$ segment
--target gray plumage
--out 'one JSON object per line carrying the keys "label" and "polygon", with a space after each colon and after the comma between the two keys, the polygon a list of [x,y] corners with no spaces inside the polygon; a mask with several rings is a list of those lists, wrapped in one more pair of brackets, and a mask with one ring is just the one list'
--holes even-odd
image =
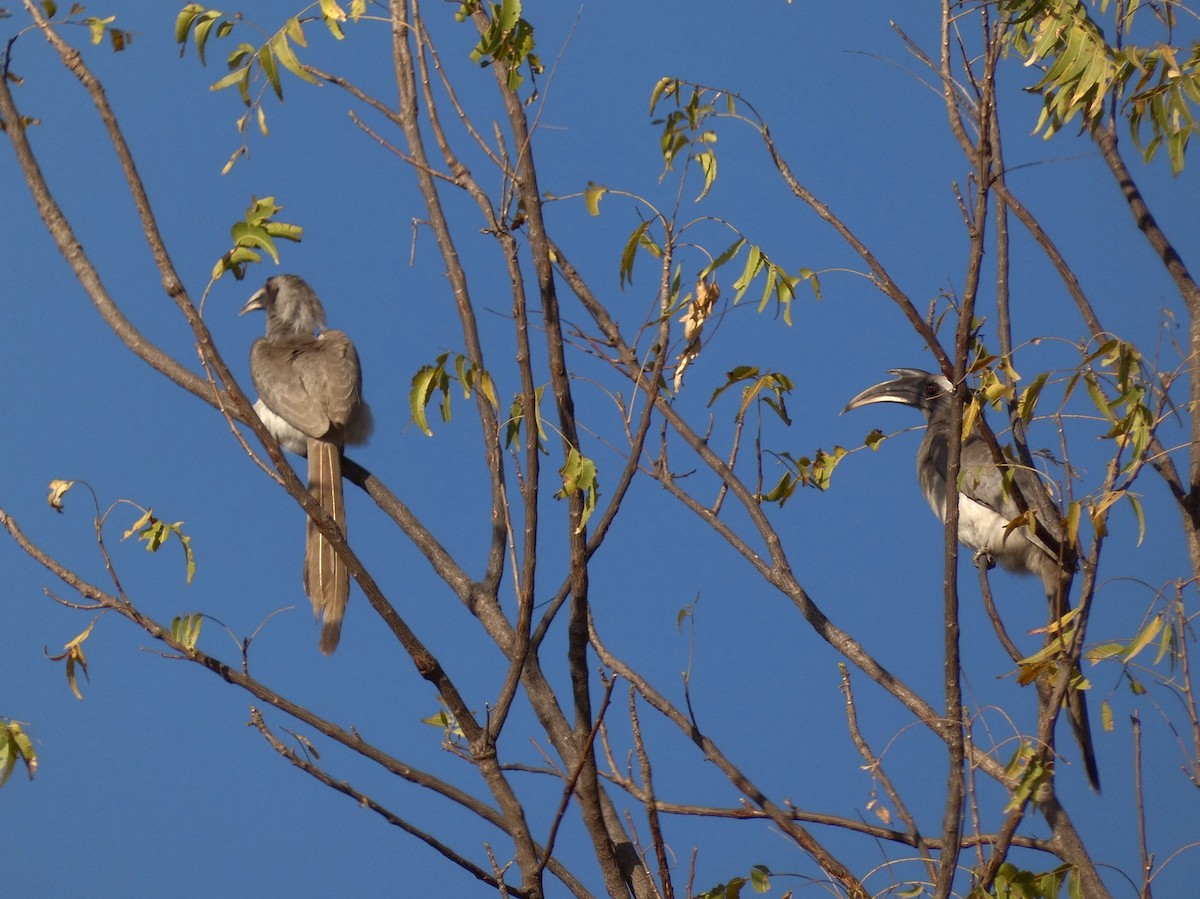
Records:
{"label": "gray plumage", "polygon": [[[348,337],[339,330],[324,330],[325,314],[318,297],[305,281],[293,274],[271,277],[240,311],[265,310],[267,319],[266,336],[255,341],[250,354],[251,377],[260,397],[254,407],[266,427],[285,449],[307,457],[309,491],[345,534],[346,526],[341,469],[341,451],[346,444],[363,443],[369,436],[373,420],[361,394],[361,372],[356,351]],[[349,570],[311,519],[307,523],[303,585],[317,615],[324,621],[319,649],[328,655],[336,649],[349,592]]]}
{"label": "gray plumage", "polygon": [[[996,464],[991,449],[977,430],[963,438],[960,457],[958,542],[983,554],[1010,571],[1039,576],[1056,620],[1070,608],[1066,597],[1060,593],[1060,564],[1055,554],[1024,525],[1009,529],[1009,524],[1022,514],[1013,496],[1013,483],[1028,503],[1043,487],[1034,471],[1016,466],[1009,468],[1010,485]],[[954,419],[951,401],[953,387],[946,377],[916,369],[892,369],[895,379],[868,388],[853,398],[844,411],[886,401],[920,409],[926,417],[927,427],[917,455],[918,481],[929,505],[942,522],[946,519],[949,442],[954,430],[962,425]],[[1089,782],[1098,791],[1099,778],[1084,695],[1079,690],[1070,690],[1067,699],[1068,714],[1081,751]]]}

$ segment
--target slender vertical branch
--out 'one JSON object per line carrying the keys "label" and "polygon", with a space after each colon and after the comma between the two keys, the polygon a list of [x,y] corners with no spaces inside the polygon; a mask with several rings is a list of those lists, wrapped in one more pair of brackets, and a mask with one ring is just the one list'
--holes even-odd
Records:
{"label": "slender vertical branch", "polygon": [[1131,716],[1133,751],[1134,796],[1136,804],[1136,813],[1138,833],[1138,842],[1142,879],[1139,891],[1139,899],[1152,899],[1151,880],[1153,869],[1153,857],[1148,850],[1145,809],[1145,796],[1143,784],[1142,733],[1140,718],[1135,708]]}
{"label": "slender vertical branch", "polygon": [[655,855],[659,878],[662,889],[662,899],[674,899],[674,890],[667,853],[667,844],[663,834],[653,783],[652,765],[642,735],[640,720],[637,711],[637,691],[631,688],[629,696],[629,715],[644,795],[644,805],[650,830],[650,836]]}
{"label": "slender vertical branch", "polygon": [[1092,135],[1130,210],[1135,222],[1175,284],[1188,312],[1187,359],[1189,374],[1189,418],[1190,432],[1188,489],[1182,504],[1194,577],[1200,575],[1200,411],[1200,369],[1200,288],[1183,259],[1160,226],[1126,165],[1118,147],[1115,128],[1111,126],[1094,128]]}
{"label": "slender vertical branch", "polygon": [[[430,168],[419,124],[419,95],[416,84],[416,67],[410,42],[418,14],[415,10],[411,19],[405,0],[390,0],[394,67],[399,95],[399,111],[410,155],[418,162],[414,169],[453,291],[469,360],[483,370],[487,369],[466,279]],[[490,733],[476,724],[466,705],[445,697],[466,731],[474,760],[505,815],[515,846],[524,889],[534,896],[542,896],[542,867],[526,820],[524,807],[512,789],[499,765],[495,746]],[[489,569],[498,568],[503,554],[505,539],[503,464],[498,424],[487,400],[480,391],[477,397],[477,406],[484,431],[485,457],[491,485],[493,538],[489,558]],[[486,602],[495,603],[494,597],[486,597]]]}
{"label": "slender vertical branch", "polygon": [[897,813],[906,828],[907,835],[920,854],[931,880],[937,877],[936,868],[927,842],[899,792],[883,768],[881,759],[877,756],[861,733],[858,721],[858,715],[848,669],[844,663],[839,663],[841,688],[845,701],[847,724],[851,739],[865,763],[864,768],[882,785]]}
{"label": "slender vertical branch", "polygon": [[[461,326],[467,358],[481,370],[486,371],[487,367],[467,279],[436,183],[420,126],[420,93],[417,87],[417,67],[410,42],[417,25],[411,20],[405,0],[390,0],[393,65],[399,98],[398,113],[410,157],[414,160],[413,170],[428,213],[430,225],[446,268],[446,276],[450,284]],[[476,404],[483,431],[484,457],[491,494],[491,521],[492,533],[487,568],[490,579],[484,582],[489,589],[477,592],[476,601],[495,603],[495,584],[499,581],[507,538],[504,509],[506,499],[503,458],[498,421],[483,392],[477,392]]]}

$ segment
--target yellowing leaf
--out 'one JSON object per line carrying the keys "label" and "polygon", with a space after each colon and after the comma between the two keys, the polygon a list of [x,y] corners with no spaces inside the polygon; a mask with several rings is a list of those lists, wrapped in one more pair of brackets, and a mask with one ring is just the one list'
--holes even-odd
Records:
{"label": "yellowing leaf", "polygon": [[346,21],[347,15],[335,0],[320,0],[320,5],[323,17],[329,18],[339,22]]}
{"label": "yellowing leaf", "polygon": [[1067,515],[1065,520],[1064,539],[1069,546],[1078,546],[1078,533],[1081,511],[1081,503],[1078,501],[1072,501],[1068,506]]}
{"label": "yellowing leaf", "polygon": [[684,371],[699,354],[701,347],[701,336],[703,328],[720,294],[719,287],[715,281],[697,281],[695,297],[689,304],[684,314],[679,320],[684,326],[684,348],[681,350],[674,377],[673,389],[676,394],[681,388]]}
{"label": "yellowing leaf", "polygon": [[607,191],[606,187],[589,182],[588,186],[584,193],[585,205],[589,214],[594,217],[599,215],[599,203],[601,199]]}
{"label": "yellowing leaf", "polygon": [[101,43],[108,25],[115,21],[115,16],[110,16],[102,19],[95,17],[88,17],[84,19],[84,23],[89,27],[92,45],[97,45]]}
{"label": "yellowing leaf", "polygon": [[652,91],[649,110],[650,114],[654,113],[656,105],[661,98],[672,96],[678,91],[679,85],[678,80],[670,77],[663,77],[657,82]]}
{"label": "yellowing leaf", "polygon": [[175,27],[175,39],[177,44],[185,44],[193,22],[198,15],[204,12],[205,8],[201,3],[189,3],[182,8],[177,17]]}
{"label": "yellowing leaf", "polygon": [[632,285],[632,273],[637,249],[651,224],[647,221],[643,221],[634,230],[627,241],[622,253],[619,270],[619,285],[622,289],[627,282]]}
{"label": "yellowing leaf", "polygon": [[412,386],[410,392],[410,408],[414,421],[425,436],[433,437],[433,432],[429,426],[425,411],[426,406],[435,387],[435,380],[439,372],[438,366],[422,366],[412,378]]}
{"label": "yellowing leaf", "polygon": [[127,539],[134,534],[143,530],[153,519],[153,509],[151,508],[143,511],[142,515],[123,533],[122,540]]}
{"label": "yellowing leaf", "polygon": [[296,23],[296,29],[300,28],[297,21],[293,19],[289,21],[287,29],[276,34],[272,37],[268,44],[275,59],[294,75],[312,84],[320,84],[318,80],[306,71],[295,54],[288,39],[290,35],[298,44],[304,45],[302,40],[296,40],[295,34],[291,27],[292,23]]}
{"label": "yellowing leaf", "polygon": [[56,479],[51,481],[49,486],[50,491],[48,498],[48,502],[54,510],[61,513],[63,510],[63,498],[75,483],[75,480],[66,480]]}
{"label": "yellowing leaf", "polygon": [[964,408],[962,427],[962,438],[964,441],[970,436],[981,413],[981,402],[977,396],[973,396]]}
{"label": "yellowing leaf", "polygon": [[76,672],[77,665],[87,679],[87,661],[81,645],[89,636],[99,616],[92,620],[87,628],[64,646],[65,652],[57,656],[49,656],[51,661],[66,661],[66,674],[70,689],[77,699],[82,701],[83,696],[78,683]]}
{"label": "yellowing leaf", "polygon": [[1164,624],[1164,614],[1159,612],[1151,621],[1131,642],[1122,654],[1122,661],[1129,662],[1157,637]]}
{"label": "yellowing leaf", "polygon": [[199,613],[193,613],[174,618],[171,623],[171,634],[172,638],[190,650],[195,648],[200,634],[204,616]]}
{"label": "yellowing leaf", "polygon": [[37,755],[32,742],[18,722],[0,718],[0,788],[6,783],[19,758],[25,765],[28,775],[32,779],[36,773],[38,765]]}

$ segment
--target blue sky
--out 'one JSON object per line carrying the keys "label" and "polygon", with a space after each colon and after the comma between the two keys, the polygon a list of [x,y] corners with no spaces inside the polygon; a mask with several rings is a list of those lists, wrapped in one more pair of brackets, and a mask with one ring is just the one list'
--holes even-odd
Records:
{"label": "blue sky", "polygon": [[[31,538],[92,582],[107,582],[93,539],[91,501],[77,488],[59,516],[44,501],[51,478],[87,480],[104,506],[126,497],[187,525],[200,570],[187,588],[177,547],[153,556],[117,538],[137,514],[118,508],[106,535],[124,584],[156,620],[204,610],[243,636],[281,607],[253,644],[252,672],[290,697],[466,788],[481,790],[470,769],[439,747],[440,732],[420,724],[438,702],[355,591],[338,654],[321,658],[300,582],[302,513],[248,461],[219,416],[133,358],[103,325],[42,227],[9,151],[1,163],[6,276],[0,294],[5,439],[0,441],[0,502]],[[129,623],[106,616],[86,644],[91,674],[83,703],[71,696],[60,666],[45,660],[91,621],[42,594],[66,592],[3,538],[3,625],[0,632],[0,714],[31,724],[42,764],[34,782],[17,775],[0,793],[5,888],[32,896],[364,895],[397,891],[460,896],[493,895],[381,821],[283,763],[246,724],[248,698],[193,666],[163,659]],[[242,283],[220,280],[204,310],[221,352],[248,386],[247,353],[263,322],[234,314],[267,275],[290,270],[308,279],[358,347],[378,431],[356,457],[389,485],[473,573],[481,570],[489,531],[479,438],[467,403],[429,439],[410,423],[407,389],[417,367],[462,348],[448,287],[409,171],[348,120],[346,95],[285,80],[286,102],[266,104],[271,136],[250,135],[250,157],[218,174],[238,143],[236,95],[206,89],[223,72],[217,47],[206,70],[173,44],[174,4],[129,2],[87,11],[117,18],[136,38],[122,55],[88,45],[84,28],[64,29],[106,85],[180,272],[196,297],[251,196],[275,195],[306,237]],[[962,286],[966,242],[951,184],[965,184],[966,166],[946,129],[944,108],[887,22],[890,15],[921,46],[936,46],[936,16],[930,4],[767,2],[525,4],[548,73],[541,81],[536,148],[543,191],[566,198],[594,183],[671,203],[647,101],[665,74],[737,91],[756,105],[796,174],[856,230],[920,306]],[[642,479],[591,570],[597,627],[676,702],[689,664],[691,699],[705,728],[763,788],[812,810],[865,814],[871,788],[846,737],[835,654],[730,550],[653,483]],[[896,366],[935,367],[896,309],[857,273],[864,266],[786,189],[748,129],[721,125],[719,181],[698,213],[726,218],[788,267],[821,271],[822,301],[801,293],[790,326],[748,302],[730,310],[693,369],[678,405],[703,429],[708,399],[733,365],[755,364],[793,377],[792,429],[768,431],[770,446],[800,455],[919,424],[911,410],[878,407],[839,418],[846,400]],[[912,477],[918,431],[844,460],[829,492],[804,491],[773,514],[799,579],[828,615],[936,705],[941,703],[941,534]],[[1180,305],[1090,143],[1068,131],[1049,143],[1030,135],[1038,106],[1011,67],[1004,103],[1011,188],[1030,205],[1078,273],[1107,327],[1173,366],[1171,314],[1182,320]],[[48,179],[113,296],[149,338],[196,369],[191,333],[161,288],[116,165],[85,94],[35,33],[13,45],[16,102],[40,123],[30,134]],[[496,692],[502,660],[415,549],[361,493],[348,487],[351,540],[393,601],[479,708]],[[1176,519],[1160,483],[1142,478],[1149,532],[1139,547],[1131,515],[1114,517],[1091,636],[1128,640],[1157,589],[1189,570]],[[1137,877],[1128,759],[1130,696],[1115,668],[1094,670],[1093,709],[1110,696],[1117,728],[1097,739],[1106,793],[1089,794],[1075,769],[1063,785],[1066,804],[1101,860]],[[649,258],[639,258],[632,286],[618,286],[619,253],[639,217],[635,204],[610,194],[592,218],[577,197],[548,205],[548,226],[625,327],[644,318],[658,279]],[[1013,227],[1015,327],[1021,373],[1071,364],[1082,327],[1050,266]],[[766,864],[778,872],[817,873],[806,857],[768,826],[668,821],[681,884],[695,844],[698,889]],[[1160,861],[1196,837],[1196,792],[1181,774],[1171,697],[1159,693],[1163,714],[1143,700],[1150,837]],[[943,769],[925,734],[860,675],[855,682],[866,733],[886,759],[928,829],[937,830]],[[508,334],[509,284],[472,207],[449,199],[503,404],[517,387]],[[451,830],[474,855],[498,834],[320,742],[328,769],[427,828]],[[970,570],[961,575],[969,701],[1015,708],[1031,727],[1033,698],[1018,691],[981,610]],[[663,723],[644,712],[662,797],[734,806],[737,794]],[[339,45],[312,24],[308,59],[388,98],[386,27],[363,22]],[[1171,178],[1162,159],[1135,172],[1159,220],[1195,264],[1195,171]],[[490,78],[465,60],[473,42],[445,9],[428,6],[441,52],[481,124],[497,116]],[[617,433],[611,374],[583,359],[577,400],[601,436]],[[1037,584],[995,574],[999,604],[1024,631],[1044,623]],[[1098,479],[1106,448],[1084,424],[1071,448],[1088,484]],[[1200,875],[1194,850],[1171,861],[1159,894],[1177,895]],[[552,595],[561,576],[562,528],[547,530],[541,594]],[[519,782],[543,828],[556,791],[533,775]],[[598,436],[588,446],[609,484],[622,459]],[[232,661],[237,648],[209,621],[201,645]],[[880,863],[877,847],[856,842],[845,857],[859,871]],[[270,24],[292,8],[263,2],[245,7],[247,18]],[[510,736],[510,759],[537,765],[537,747]],[[561,839],[570,860],[584,835],[571,817]],[[675,627],[679,609],[695,603],[695,638]],[[717,252],[730,242],[717,227],[697,232]],[[25,22],[18,11],[0,24],[5,41]],[[471,161],[486,188],[499,187],[496,173]],[[997,711],[987,716],[999,740],[1011,731]],[[711,411],[725,429],[733,397]],[[567,301],[563,316],[582,323],[584,311]],[[560,654],[549,672],[566,682]],[[1116,895],[1134,894],[1114,872]],[[519,706],[513,734],[531,717]]]}

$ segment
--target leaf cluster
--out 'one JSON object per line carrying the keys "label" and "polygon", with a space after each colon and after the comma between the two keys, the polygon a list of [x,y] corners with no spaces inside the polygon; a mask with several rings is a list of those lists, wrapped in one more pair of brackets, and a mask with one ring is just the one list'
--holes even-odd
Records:
{"label": "leaf cluster", "polygon": [[[134,33],[114,26],[116,15],[102,18],[94,16],[81,16],[87,10],[83,4],[75,2],[68,9],[63,18],[59,21],[63,24],[81,24],[89,29],[91,44],[99,46],[107,33],[113,52],[121,52],[134,41]],[[57,3],[52,0],[39,0],[39,4],[48,20],[55,20],[59,12]]]}
{"label": "leaf cluster", "polygon": [[0,717],[0,788],[7,782],[18,760],[23,763],[30,779],[36,775],[38,760],[32,741],[19,722],[6,718]]}
{"label": "leaf cluster", "polygon": [[[470,59],[483,67],[496,62],[506,73],[506,87],[515,93],[525,80],[521,68],[527,65],[531,74],[535,75],[543,73],[543,64],[535,52],[534,29],[531,23],[522,16],[522,0],[501,0],[501,2],[487,4],[490,14],[489,22],[479,41],[470,54]],[[473,13],[482,7],[477,0],[465,0],[456,12],[456,19],[462,23]]]}
{"label": "leaf cluster", "polygon": [[139,541],[144,541],[148,552],[156,552],[173,536],[178,539],[184,551],[186,566],[186,582],[190,585],[195,575],[196,567],[190,536],[182,531],[183,521],[167,523],[154,516],[152,509],[146,509],[143,514],[123,535],[122,539],[127,539],[136,534]]}
{"label": "leaf cluster", "polygon": [[[1049,139],[1078,114],[1087,129],[1101,127],[1110,103],[1120,104],[1132,134],[1146,161],[1150,162],[1165,143],[1173,172],[1177,174],[1184,168],[1186,147],[1198,128],[1194,110],[1200,103],[1200,42],[1193,42],[1190,49],[1165,43],[1146,46],[1126,42],[1123,37],[1142,4],[1138,2],[1115,4],[1118,17],[1113,26],[1119,38],[1111,43],[1082,0],[1015,0],[1001,5],[1014,17],[1009,39],[1013,50],[1026,58],[1026,65],[1041,67],[1042,75],[1032,90],[1041,94],[1045,102],[1035,129]],[[1111,4],[1107,0],[1099,5],[1103,14]],[[1172,16],[1170,3],[1164,5],[1167,17]]]}
{"label": "leaf cluster", "polygon": [[243,219],[234,223],[231,227],[232,247],[214,265],[211,278],[215,281],[230,271],[238,281],[244,279],[248,265],[261,262],[263,252],[267,253],[277,265],[281,261],[275,242],[277,238],[299,243],[303,236],[303,227],[273,219],[284,207],[275,202],[275,196],[260,198],[253,197]]}
{"label": "leaf cluster", "polygon": [[463,392],[464,400],[470,399],[476,389],[484,396],[494,409],[499,409],[494,385],[489,373],[462,354],[453,354],[453,376],[447,368],[452,354],[447,352],[439,355],[431,365],[424,365],[413,375],[409,398],[412,416],[419,429],[427,436],[433,436],[433,432],[428,423],[427,409],[435,394],[440,392],[442,397],[439,406],[442,421],[448,423],[452,419],[450,381],[457,380]]}

